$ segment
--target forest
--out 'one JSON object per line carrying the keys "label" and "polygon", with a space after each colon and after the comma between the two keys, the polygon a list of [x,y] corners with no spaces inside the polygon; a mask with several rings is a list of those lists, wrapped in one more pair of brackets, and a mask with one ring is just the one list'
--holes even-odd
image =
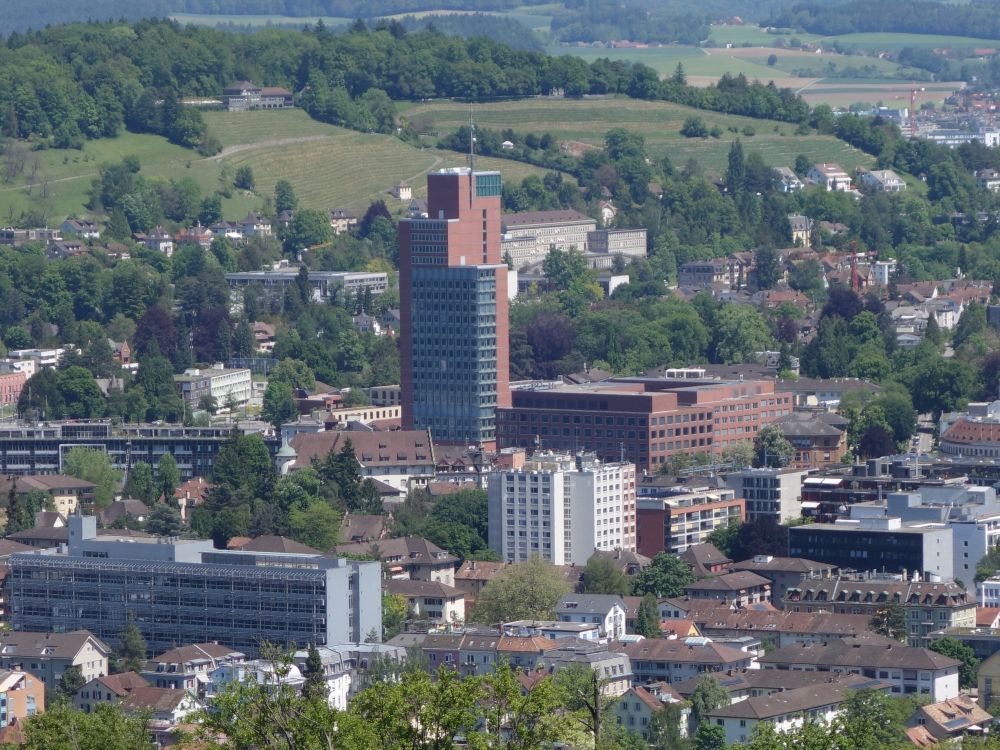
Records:
{"label": "forest", "polygon": [[154,132],[209,156],[221,148],[206,132],[200,111],[180,104],[182,96],[219,97],[224,86],[235,80],[250,79],[263,85],[283,86],[297,93],[297,102],[315,119],[364,131],[393,132],[396,126],[394,101],[444,97],[481,100],[562,93],[567,96],[623,94],[642,99],[661,99],[721,112],[801,123],[809,116],[809,107],[790,90],[748,81],[744,76],[724,76],[717,84],[703,88],[688,85],[682,70],[663,82],[650,66],[599,59],[590,64],[572,55],[556,57],[509,47],[482,37],[463,39],[430,29],[409,34],[401,22],[379,22],[372,30],[359,20],[346,33],[334,34],[320,22],[304,31],[268,30],[245,36],[164,21],[142,21],[130,26],[120,23],[71,24],[8,37],[0,52],[0,136],[31,139],[33,147],[78,147],[85,139],[112,137],[126,128],[134,132]]}
{"label": "forest", "polygon": [[856,33],[886,32],[960,36],[976,38],[1000,39],[1000,19],[997,2],[957,4],[918,0],[912,3],[901,0],[881,0],[876,3],[853,0],[845,3],[818,3],[814,2],[798,4],[769,18],[763,25],[799,29],[812,33],[827,36]]}

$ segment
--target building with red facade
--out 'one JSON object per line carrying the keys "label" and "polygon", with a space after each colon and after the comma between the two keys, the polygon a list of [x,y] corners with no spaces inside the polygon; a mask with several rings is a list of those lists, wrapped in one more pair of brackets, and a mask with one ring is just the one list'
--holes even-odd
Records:
{"label": "building with red facade", "polygon": [[739,441],[752,440],[759,428],[793,411],[792,393],[775,390],[774,380],[729,381],[673,376],[661,378],[622,378],[596,384],[518,389],[512,392],[510,405],[497,408],[497,438],[500,448],[520,447],[559,451],[590,451],[606,461],[628,460],[647,471],[654,471],[673,454],[718,454]]}
{"label": "building with red facade", "polygon": [[495,411],[510,404],[509,378],[507,268],[501,256],[501,177],[499,172],[481,172],[468,168],[454,168],[428,174],[427,218],[403,219],[399,225],[401,397],[403,429],[430,429],[435,442],[496,447]]}
{"label": "building with red facade", "polygon": [[26,382],[26,376],[24,372],[17,371],[6,373],[0,373],[0,405],[4,405],[17,404],[22,390]]}
{"label": "building with red facade", "polygon": [[679,554],[697,545],[707,542],[712,532],[746,520],[745,501],[731,489],[712,489],[704,487],[678,487],[673,491],[658,493],[643,492],[636,499],[636,548],[639,553],[648,557],[653,557],[660,552]]}

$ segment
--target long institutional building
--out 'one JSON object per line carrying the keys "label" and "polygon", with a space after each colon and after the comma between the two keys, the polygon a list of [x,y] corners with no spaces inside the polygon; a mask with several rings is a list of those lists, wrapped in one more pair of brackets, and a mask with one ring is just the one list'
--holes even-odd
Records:
{"label": "long institutional building", "polygon": [[595,550],[636,550],[636,475],[634,463],[603,463],[591,457],[560,454],[538,454],[520,468],[491,472],[488,482],[489,545],[505,562],[523,562],[537,556],[559,565],[584,565]]}
{"label": "long institutional building", "polygon": [[775,390],[774,380],[743,381],[706,379],[701,369],[667,370],[663,378],[621,378],[590,385],[524,387],[512,391],[512,404],[497,409],[497,436],[498,446],[573,452],[582,451],[593,452],[603,461],[632,460],[640,470],[654,471],[673,454],[720,453],[734,443],[752,439],[759,428],[793,411],[793,394]]}
{"label": "long institutional building", "polygon": [[219,641],[250,655],[257,655],[263,642],[289,647],[364,641],[370,632],[381,633],[381,564],[340,558],[286,553],[260,553],[214,550],[211,540],[98,536],[95,516],[70,516],[67,547],[11,555],[9,585],[13,629],[64,633],[85,628],[100,638],[115,644],[131,616],[155,654],[179,644]]}
{"label": "long institutional building", "polygon": [[209,477],[221,447],[236,428],[245,434],[259,433],[273,455],[280,447],[280,438],[264,433],[267,425],[257,422],[241,422],[237,425],[202,427],[145,424],[117,425],[103,422],[71,422],[11,425],[0,425],[0,471],[5,475],[51,474],[62,473],[66,456],[72,448],[80,446],[106,451],[116,469],[125,470],[141,460],[155,467],[163,455],[169,453],[174,456],[183,480],[198,476]]}
{"label": "long institutional building", "polygon": [[585,254],[591,267],[611,267],[615,255],[630,257],[645,257],[647,253],[647,233],[645,228],[618,228],[598,229],[596,220],[573,209],[506,214],[502,216],[502,254],[512,260],[514,269],[542,262],[551,250],[563,251],[574,248]]}
{"label": "long institutional building", "polygon": [[400,329],[402,428],[431,430],[436,442],[491,447],[496,446],[495,409],[510,405],[508,338],[508,269],[501,252],[501,173],[480,171],[470,168],[454,168],[428,174],[427,218],[401,220],[399,227],[400,269]]}

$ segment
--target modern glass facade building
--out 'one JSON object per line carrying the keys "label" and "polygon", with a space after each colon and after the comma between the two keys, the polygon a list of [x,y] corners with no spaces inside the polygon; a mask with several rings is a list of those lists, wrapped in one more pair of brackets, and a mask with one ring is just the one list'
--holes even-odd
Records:
{"label": "modern glass facade building", "polygon": [[312,555],[215,551],[210,541],[157,538],[123,540],[96,536],[95,517],[74,516],[69,519],[69,550],[50,550],[13,555],[10,559],[9,589],[14,629],[65,633],[83,628],[114,644],[131,617],[154,653],[164,651],[179,643],[218,641],[254,657],[264,643],[293,647],[364,641],[372,631],[381,635],[381,564]]}
{"label": "modern glass facade building", "polygon": [[439,442],[490,447],[496,444],[495,408],[509,405],[507,265],[501,260],[500,208],[501,178],[499,172],[476,172],[466,167],[428,174],[428,218],[403,220],[400,224],[401,370],[402,421],[404,429],[430,429],[434,439]]}

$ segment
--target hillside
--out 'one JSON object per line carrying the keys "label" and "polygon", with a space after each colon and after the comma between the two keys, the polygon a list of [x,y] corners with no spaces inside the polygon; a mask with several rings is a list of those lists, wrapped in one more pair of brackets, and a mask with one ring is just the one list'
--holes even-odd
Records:
{"label": "hillside", "polygon": [[[758,151],[771,165],[790,165],[799,153],[817,161],[836,161],[848,169],[873,163],[869,156],[833,137],[818,135],[795,136],[795,125],[714,113],[665,102],[649,102],[629,99],[588,97],[580,100],[537,98],[510,102],[475,105],[475,117],[477,124],[495,129],[511,128],[518,132],[551,133],[560,140],[576,141],[597,146],[601,145],[606,132],[618,126],[641,133],[646,140],[648,152],[657,158],[668,156],[677,166],[694,157],[708,173],[720,174],[724,173],[730,142],[738,137],[743,140],[747,151]],[[447,132],[469,122],[468,105],[444,101],[415,104],[404,109],[403,116],[421,124],[421,130]],[[687,117],[700,116],[709,126],[718,125],[724,132],[720,139],[691,139],[681,136],[679,131]],[[753,128],[756,134],[750,138],[742,132],[745,127]]]}
{"label": "hillside", "polygon": [[[225,217],[236,218],[261,205],[263,196],[272,194],[275,181],[285,179],[292,183],[302,206],[323,209],[339,206],[362,209],[373,199],[382,198],[399,209],[387,191],[395,182],[410,180],[418,196],[426,191],[425,173],[431,169],[464,164],[464,156],[431,148],[417,148],[389,135],[360,133],[316,122],[300,109],[242,113],[210,112],[204,114],[210,130],[225,147],[221,154],[206,159],[189,150],[171,144],[159,136],[126,133],[116,138],[87,141],[82,150],[42,150],[30,154],[39,161],[35,185],[29,195],[25,176],[11,184],[0,184],[0,224],[12,223],[12,218],[33,206],[43,206],[50,223],[57,223],[67,215],[84,213],[87,192],[101,164],[115,162],[128,155],[138,156],[144,176],[168,179],[192,178],[206,194],[217,188],[225,166],[231,175],[240,165],[252,167],[257,183],[257,195],[234,191],[233,197],[222,202]],[[545,171],[527,165],[483,158],[480,163],[486,168],[503,168],[506,180],[519,180],[528,174]]]}

